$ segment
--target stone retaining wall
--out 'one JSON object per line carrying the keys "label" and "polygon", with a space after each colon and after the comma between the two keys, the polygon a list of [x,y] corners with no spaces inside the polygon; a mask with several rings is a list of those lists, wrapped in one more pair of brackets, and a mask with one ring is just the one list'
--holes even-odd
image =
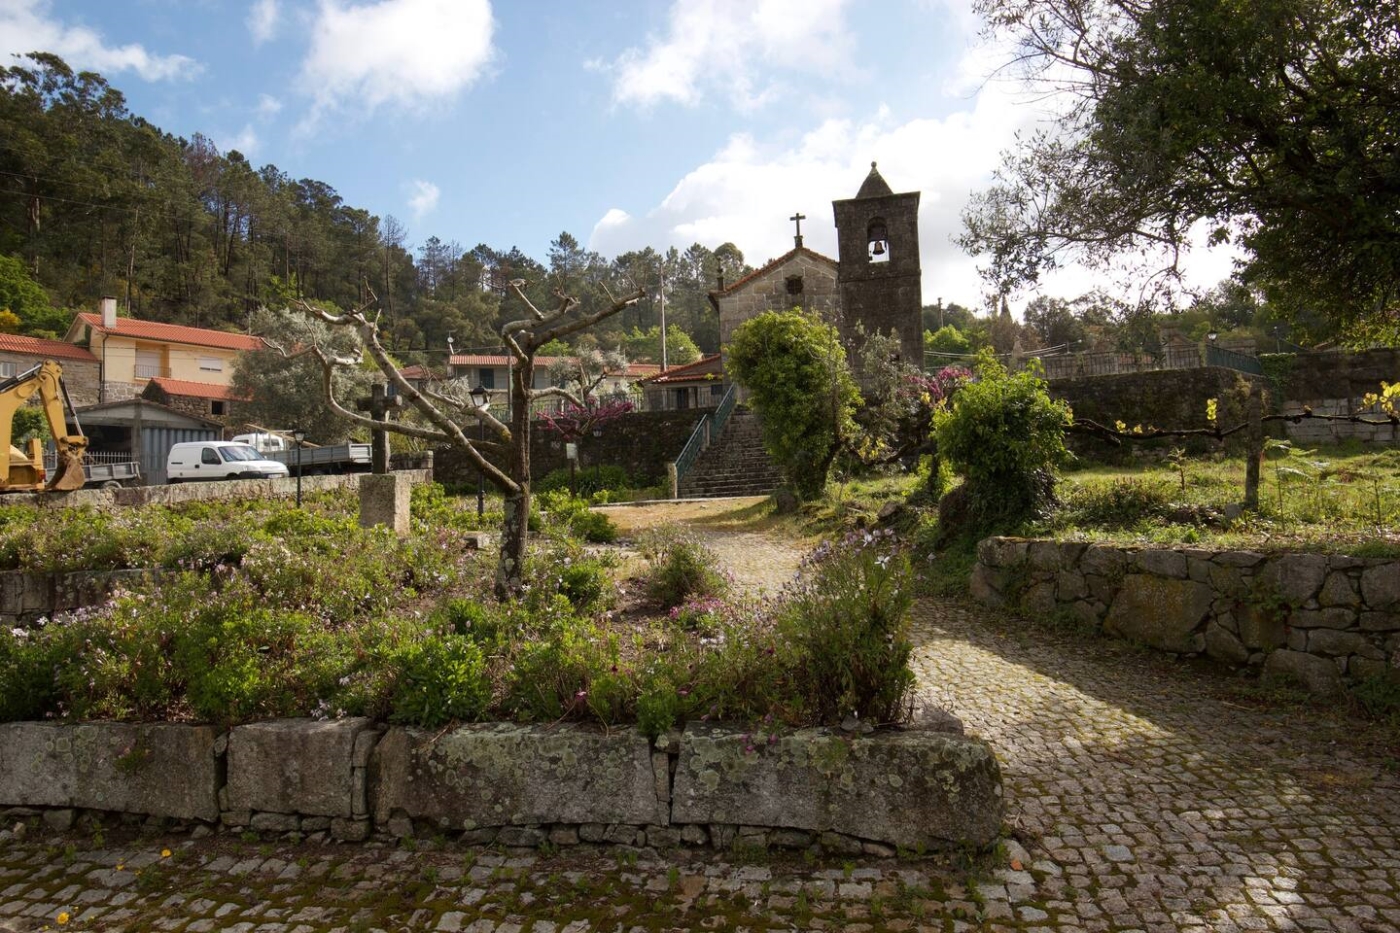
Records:
{"label": "stone retaining wall", "polygon": [[[169,485],[126,487],[112,490],[82,489],[70,492],[26,493],[5,493],[4,502],[8,504],[31,504],[49,508],[91,507],[98,509],[110,509],[116,507],[137,507],[153,504],[170,505],[195,501],[263,499],[286,499],[296,497],[297,479],[293,476],[285,479],[241,480],[184,483]],[[369,474],[303,476],[301,482],[304,495],[336,489],[358,489],[361,478]],[[397,472],[409,475],[412,485],[432,480],[432,470],[402,470]]]}
{"label": "stone retaining wall", "polygon": [[1267,675],[1288,675],[1318,694],[1336,694],[1347,684],[1381,676],[1400,680],[1400,561],[1305,554],[1266,555],[1248,551],[1214,551],[1190,548],[1126,548],[1106,545],[990,537],[980,543],[971,582],[972,595],[986,604],[1012,607],[1032,617],[1060,616],[1179,655],[1203,654],[1232,665],[1262,667]]}
{"label": "stone retaining wall", "polygon": [[0,572],[0,627],[26,626],[41,618],[49,618],[58,613],[101,604],[117,589],[138,582],[153,572],[144,568],[112,571],[86,571],[67,573],[39,573],[20,571]]}
{"label": "stone retaining wall", "polygon": [[455,834],[467,843],[527,846],[599,843],[661,847],[682,845],[820,847],[836,852],[893,855],[897,846],[916,849],[990,844],[1000,831],[1003,808],[1000,769],[988,745],[980,740],[922,729],[858,735],[806,728],[757,742],[749,732],[696,724],[653,743],[633,728],[600,731],[577,725],[533,726],[474,724],[446,733],[397,727],[384,731],[366,718],[330,721],[280,720],[236,727],[221,736],[210,726],[29,723],[0,724],[0,807],[42,808],[46,824],[62,829],[72,826],[80,811],[116,812],[233,829],[363,840],[376,831],[391,836]]}

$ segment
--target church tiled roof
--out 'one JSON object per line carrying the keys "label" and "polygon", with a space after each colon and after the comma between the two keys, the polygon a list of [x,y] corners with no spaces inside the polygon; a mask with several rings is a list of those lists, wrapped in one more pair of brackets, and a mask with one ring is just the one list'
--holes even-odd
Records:
{"label": "church tiled roof", "polygon": [[837,261],[803,246],[795,248],[742,277],[723,289],[709,292],[711,298],[724,297],[733,293],[751,281],[767,273],[773,269],[787,262],[799,254],[805,254],[817,260],[828,264],[834,267],[838,265]]}

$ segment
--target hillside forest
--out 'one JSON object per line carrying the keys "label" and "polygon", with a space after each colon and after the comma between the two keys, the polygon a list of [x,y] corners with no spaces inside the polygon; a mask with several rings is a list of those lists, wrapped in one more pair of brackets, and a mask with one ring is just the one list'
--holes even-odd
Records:
{"label": "hillside forest", "polygon": [[[543,308],[557,289],[578,297],[585,313],[607,301],[607,296],[642,286],[649,297],[577,340],[624,351],[632,360],[658,362],[660,297],[664,280],[670,363],[682,363],[718,348],[718,321],[706,296],[721,275],[730,284],[752,269],[734,244],[632,251],[609,259],[587,249],[570,233],[561,231],[542,260],[511,248],[428,237],[415,245],[399,220],[349,205],[327,181],[292,177],[274,165],[253,166],[238,150],[222,152],[206,137],[177,138],[128,110],[123,94],[98,73],[75,71],[53,54],[32,53],[0,74],[0,331],[60,337],[77,309],[92,309],[101,295],[116,295],[123,314],[144,319],[242,331],[250,328],[255,310],[304,299],[344,308],[362,305],[375,294],[388,347],[403,361],[443,363],[449,344],[459,352],[498,346],[497,325],[525,314],[506,283],[523,278],[529,298]],[[989,314],[941,298],[923,310],[931,348],[954,356],[990,345],[1003,352],[1020,347],[1114,348],[1151,353],[1171,330],[1199,340],[1208,329],[1254,337],[1262,348],[1285,348],[1291,330],[1248,288],[1227,281],[1183,310],[1132,306],[1098,291],[1073,299],[1034,297],[1018,323],[993,299]]]}

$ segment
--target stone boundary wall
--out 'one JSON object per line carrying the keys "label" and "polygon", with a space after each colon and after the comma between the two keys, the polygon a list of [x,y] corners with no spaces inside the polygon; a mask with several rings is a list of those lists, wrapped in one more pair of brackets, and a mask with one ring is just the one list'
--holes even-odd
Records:
{"label": "stone boundary wall", "polygon": [[1235,666],[1261,667],[1266,675],[1286,675],[1319,694],[1338,694],[1347,685],[1375,677],[1400,678],[1400,560],[1302,554],[1266,555],[1250,551],[1216,551],[1192,548],[1132,548],[1107,545],[991,537],[980,542],[971,581],[972,595],[985,604],[1014,608],[1033,618],[1062,617],[1175,654],[1204,655]]}
{"label": "stone boundary wall", "polygon": [[1000,769],[987,742],[953,733],[916,729],[850,735],[825,729],[794,730],[760,742],[738,728],[695,724],[651,742],[633,727],[604,731],[576,725],[473,724],[449,732],[383,727],[366,718],[327,721],[279,720],[239,726],[221,735],[210,725],[28,722],[0,724],[0,807],[38,812],[50,827],[61,830],[102,820],[115,810],[122,818],[357,841],[371,837],[453,834],[465,843],[531,847],[591,843],[660,847],[692,845],[811,848],[849,854],[895,855],[896,847],[916,849],[990,845],[1001,829],[1003,805]]}
{"label": "stone boundary wall", "polygon": [[[1400,348],[1357,351],[1335,350],[1261,355],[1261,360],[1273,377],[1278,410],[1286,412],[1308,407],[1321,414],[1350,415],[1362,409],[1364,395],[1380,391],[1380,382],[1400,383]],[[1400,443],[1400,428],[1390,424],[1370,425],[1306,419],[1298,423],[1284,422],[1284,431],[1289,439],[1303,445],[1334,444],[1351,438],[1363,443],[1395,446]]]}
{"label": "stone boundary wall", "polygon": [[[597,436],[586,437],[579,445],[580,463],[578,469],[581,474],[598,465],[622,467],[634,481],[665,482],[667,466],[683,448],[705,409],[687,409],[678,411],[632,411],[606,424]],[[568,469],[565,440],[535,420],[531,433],[531,475],[536,481],[555,469]],[[434,451],[434,471],[439,482],[472,488],[478,479],[476,471],[463,452],[450,448],[439,448]],[[502,469],[507,466],[507,451],[492,450],[487,452],[488,459]]]}
{"label": "stone boundary wall", "polygon": [[[1208,399],[1217,398],[1219,423],[1234,426],[1245,419],[1245,401],[1240,389],[1245,386],[1268,390],[1266,379],[1221,367],[1202,367],[1188,370],[1165,370],[1050,380],[1048,391],[1053,398],[1068,402],[1077,420],[1092,420],[1111,427],[1119,419],[1130,427],[1139,424],[1165,428],[1204,427]],[[1220,447],[1219,443],[1203,438],[1168,438],[1129,445],[1127,451],[1096,437],[1072,433],[1065,438],[1076,454],[1091,458],[1120,458],[1140,449],[1168,449],[1179,446],[1198,452]],[[1243,452],[1244,441],[1241,434],[1226,441],[1226,450]]]}
{"label": "stone boundary wall", "polygon": [[[296,496],[297,482],[295,475],[285,479],[239,480],[185,483],[124,488],[112,490],[83,489],[65,493],[6,493],[0,501],[6,504],[28,504],[46,508],[88,507],[105,510],[117,507],[137,507],[154,504],[171,505],[196,501],[259,499],[290,499]],[[301,482],[304,495],[336,489],[358,489],[361,477],[373,474],[356,473],[343,475],[303,476]],[[404,470],[394,472],[408,474],[411,485],[431,481],[432,470]]]}
{"label": "stone boundary wall", "polygon": [[20,571],[0,572],[0,627],[27,626],[42,618],[51,618],[54,614],[102,604],[117,589],[140,581],[154,572],[145,568],[108,571],[85,571],[66,573],[40,573]]}

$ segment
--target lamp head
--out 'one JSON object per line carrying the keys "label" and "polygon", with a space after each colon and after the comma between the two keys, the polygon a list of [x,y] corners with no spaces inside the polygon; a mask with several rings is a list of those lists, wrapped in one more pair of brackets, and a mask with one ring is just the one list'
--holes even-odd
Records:
{"label": "lamp head", "polygon": [[490,407],[490,392],[484,385],[479,383],[476,387],[471,390],[469,394],[476,408],[484,410]]}

